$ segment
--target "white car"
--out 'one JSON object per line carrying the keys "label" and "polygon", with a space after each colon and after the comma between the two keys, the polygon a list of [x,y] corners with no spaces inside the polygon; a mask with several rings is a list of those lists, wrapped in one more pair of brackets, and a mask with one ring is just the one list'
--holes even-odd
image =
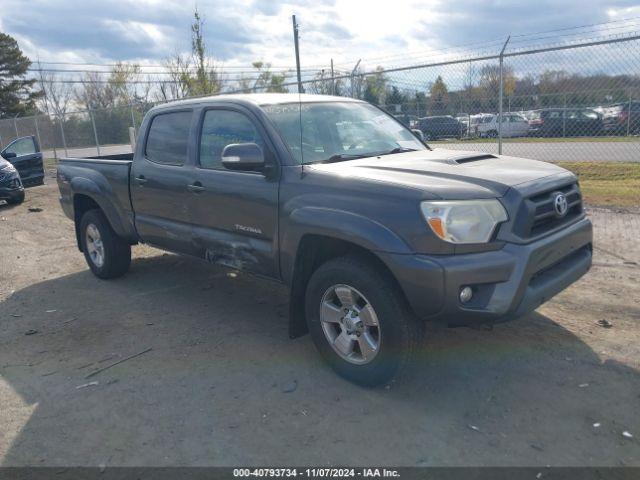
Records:
{"label": "white car", "polygon": [[[502,137],[506,138],[513,137],[520,137],[527,136],[529,131],[529,124],[523,115],[512,113],[504,113],[502,120]],[[478,122],[475,126],[475,133],[481,137],[498,137],[498,114],[483,115],[478,119]]]}

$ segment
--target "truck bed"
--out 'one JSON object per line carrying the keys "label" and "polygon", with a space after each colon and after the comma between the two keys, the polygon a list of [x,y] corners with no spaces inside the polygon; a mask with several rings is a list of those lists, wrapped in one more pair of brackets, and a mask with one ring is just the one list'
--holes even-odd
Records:
{"label": "truck bed", "polygon": [[130,193],[130,176],[133,154],[121,154],[79,158],[64,158],[59,161],[58,168],[58,182],[61,194],[60,199],[64,211],[70,218],[74,218],[74,199],[79,195],[85,195],[97,202],[118,234],[126,238],[135,239],[134,216]]}

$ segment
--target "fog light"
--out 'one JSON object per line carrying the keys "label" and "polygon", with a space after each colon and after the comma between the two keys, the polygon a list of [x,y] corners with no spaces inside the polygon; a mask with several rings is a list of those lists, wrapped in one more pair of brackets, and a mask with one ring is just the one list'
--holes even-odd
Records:
{"label": "fog light", "polygon": [[471,287],[467,286],[461,289],[459,296],[461,303],[466,303],[471,300],[471,299],[473,295],[473,291]]}

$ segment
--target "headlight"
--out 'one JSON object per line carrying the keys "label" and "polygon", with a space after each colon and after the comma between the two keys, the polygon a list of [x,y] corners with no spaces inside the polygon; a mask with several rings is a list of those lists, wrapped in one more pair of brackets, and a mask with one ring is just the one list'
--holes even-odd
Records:
{"label": "headlight", "polygon": [[8,173],[13,173],[17,171],[13,165],[9,163],[4,166],[5,167],[0,167],[0,171],[2,171]]}
{"label": "headlight", "polygon": [[421,204],[421,210],[432,231],[440,238],[445,241],[458,244],[477,243],[485,243],[489,241],[496,227],[499,223],[507,220],[507,214],[501,203],[495,199],[482,200],[438,201],[426,201]]}

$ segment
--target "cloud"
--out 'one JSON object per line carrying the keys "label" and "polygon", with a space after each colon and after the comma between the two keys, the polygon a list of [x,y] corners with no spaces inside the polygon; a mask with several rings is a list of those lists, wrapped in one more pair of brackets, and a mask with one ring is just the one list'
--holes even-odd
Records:
{"label": "cloud", "polygon": [[[638,14],[637,0],[579,0],[526,2],[511,0],[460,0],[453,2],[442,0],[275,0],[197,0],[198,7],[205,20],[205,40],[214,57],[227,65],[247,65],[254,60],[261,59],[279,66],[293,66],[291,15],[296,14],[300,25],[302,65],[308,67],[327,66],[332,57],[338,67],[349,71],[359,57],[366,66],[408,63],[419,56],[426,57],[436,51],[458,45],[495,48],[511,33],[514,47],[522,42],[521,34],[597,23]],[[185,52],[190,48],[190,27],[196,0],[106,0],[99,2],[78,0],[3,0],[2,30],[15,36],[30,57],[40,56],[44,60],[70,59],[107,62],[122,60],[156,64],[177,50]]]}

